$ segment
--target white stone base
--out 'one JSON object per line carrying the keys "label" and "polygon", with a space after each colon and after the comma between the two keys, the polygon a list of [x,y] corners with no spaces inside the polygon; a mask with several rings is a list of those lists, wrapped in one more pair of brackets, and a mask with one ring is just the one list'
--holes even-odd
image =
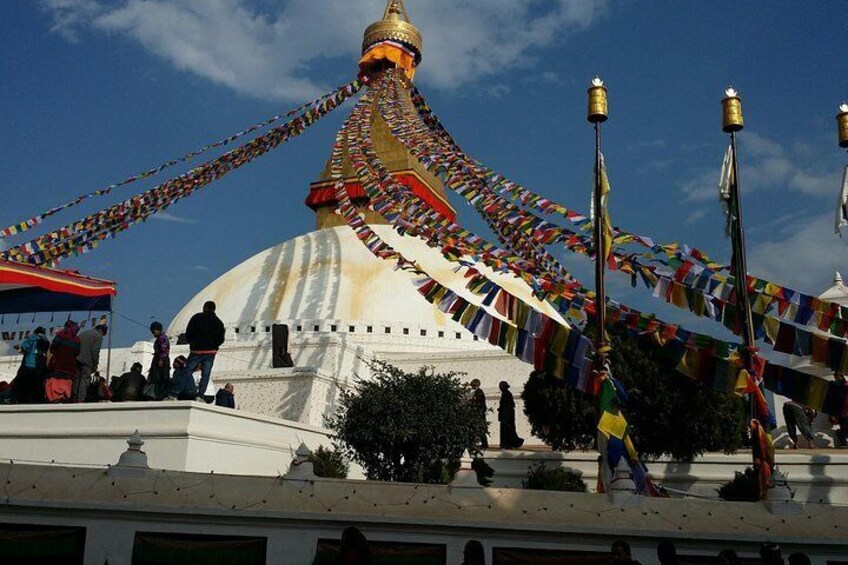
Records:
{"label": "white stone base", "polygon": [[151,468],[207,473],[211,472],[244,475],[275,476],[286,472],[298,447],[302,442],[313,450],[320,445],[330,446],[325,430],[312,426],[199,403],[178,401],[174,402],[140,402],[63,405],[18,405],[0,406],[0,458],[21,462],[52,462],[75,465],[107,465],[116,463],[120,454],[127,449],[126,441],[137,428],[143,439]]}

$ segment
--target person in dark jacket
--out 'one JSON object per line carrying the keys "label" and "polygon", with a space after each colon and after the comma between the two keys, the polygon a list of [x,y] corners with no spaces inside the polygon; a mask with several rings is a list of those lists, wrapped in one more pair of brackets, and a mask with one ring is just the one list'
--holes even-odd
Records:
{"label": "person in dark jacket", "polygon": [[487,416],[487,407],[485,394],[480,387],[481,383],[479,379],[474,379],[470,382],[471,392],[469,401],[475,410],[475,414],[481,421],[481,425],[484,426],[484,430],[481,436],[481,446],[483,450],[488,449],[487,430],[485,429]]}
{"label": "person in dark jacket", "polygon": [[173,375],[171,381],[171,388],[169,394],[164,400],[195,400],[197,393],[197,389],[191,373],[187,371],[187,361],[185,357],[181,355],[174,359],[173,366]]}
{"label": "person in dark jacket", "polygon": [[485,565],[485,553],[484,548],[481,542],[477,540],[470,540],[464,545],[463,556],[463,561],[462,565]]}
{"label": "person in dark jacket", "polygon": [[144,391],[147,381],[142,372],[143,367],[141,363],[136,362],[132,366],[130,371],[120,376],[117,380],[114,390],[112,399],[116,402],[129,401],[140,401],[144,400]]}
{"label": "person in dark jacket", "polygon": [[818,412],[804,405],[794,401],[787,401],[783,406],[783,413],[787,431],[792,444],[793,449],[798,449],[798,440],[797,433],[799,430],[806,440],[809,448],[811,449],[815,448],[816,444],[815,436],[812,427],[812,423]]}
{"label": "person in dark jacket", "polygon": [[170,387],[170,342],[167,335],[163,331],[163,325],[157,321],[153,321],[149,328],[154,338],[153,349],[154,354],[148,374],[149,382],[156,385],[156,398],[161,399],[168,394]]}
{"label": "person in dark jacket", "polygon": [[216,393],[215,401],[215,405],[228,408],[235,409],[234,388],[232,384],[228,383]]}
{"label": "person in dark jacket", "polygon": [[216,304],[208,300],[203,307],[203,311],[194,315],[189,321],[186,332],[186,338],[190,347],[190,354],[186,363],[186,371],[190,376],[199,365],[201,369],[201,377],[197,390],[197,400],[205,402],[204,396],[209,380],[213,364],[218,350],[225,340],[225,331],[223,323],[215,314]]}
{"label": "person in dark jacket", "polygon": [[12,395],[16,403],[38,403],[44,401],[44,379],[47,368],[47,353],[51,342],[45,337],[46,331],[44,327],[38,326],[31,335],[20,344],[19,349],[23,355],[23,360],[16,376],[12,383]]}
{"label": "person in dark jacket", "polygon": [[45,395],[48,402],[68,402],[73,400],[73,383],[78,377],[78,366],[77,357],[80,353],[79,326],[73,320],[68,320],[54,338],[49,349],[50,355],[47,368],[47,377],[45,381]]}
{"label": "person in dark jacket", "polygon": [[517,435],[515,419],[515,402],[512,394],[509,390],[510,386],[506,381],[502,381],[498,384],[502,394],[500,400],[498,410],[498,419],[500,423],[500,445],[502,449],[515,449],[523,446],[524,440]]}

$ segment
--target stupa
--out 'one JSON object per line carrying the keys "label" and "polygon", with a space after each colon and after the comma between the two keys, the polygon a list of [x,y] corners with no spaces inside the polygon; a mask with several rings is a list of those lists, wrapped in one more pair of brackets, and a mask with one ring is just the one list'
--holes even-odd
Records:
{"label": "stupa", "polygon": [[[171,323],[167,333],[174,337],[185,331],[189,319],[208,300],[216,301],[217,313],[228,329],[228,340],[216,362],[213,380],[235,382],[243,409],[318,425],[334,408],[334,397],[356,378],[368,378],[367,360],[384,359],[414,370],[426,363],[443,370],[466,370],[469,379],[480,378],[491,402],[497,399],[497,383],[504,378],[519,387],[532,368],[479,339],[421,297],[405,276],[368,252],[338,212],[329,163],[311,186],[305,203],[316,214],[316,230],[264,250],[230,270],[202,290],[184,306]],[[364,76],[388,66],[403,68],[410,80],[422,58],[423,41],[401,0],[389,0],[382,18],[365,29],[360,67]],[[453,220],[457,216],[440,179],[426,170],[393,135],[378,111],[373,111],[371,122],[373,147],[396,181],[408,187],[427,204]],[[345,152],[344,165],[345,187],[351,199],[380,236],[407,257],[419,261],[426,271],[448,287],[464,289],[461,275],[454,272],[455,267],[418,238],[399,235],[377,213],[367,208],[367,197]],[[289,327],[288,351],[296,368],[311,368],[317,376],[295,379],[301,395],[322,398],[308,404],[289,406],[280,400],[291,394],[292,379],[284,370],[273,386],[268,379],[272,369],[274,324]],[[561,322],[561,316],[548,305],[535,299],[526,284],[511,275],[499,275],[479,266],[503,287]],[[465,291],[462,295],[478,305],[482,298]],[[519,426],[519,433],[530,434],[526,426]]]}

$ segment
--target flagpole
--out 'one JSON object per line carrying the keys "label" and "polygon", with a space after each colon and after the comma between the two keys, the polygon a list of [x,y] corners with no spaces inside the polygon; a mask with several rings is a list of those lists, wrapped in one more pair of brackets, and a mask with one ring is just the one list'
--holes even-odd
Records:
{"label": "flagpole", "polygon": [[[846,165],[843,174],[842,184],[840,190],[836,213],[835,233],[842,237],[842,229],[848,226],[848,165]],[[839,106],[839,112],[836,116],[839,145],[842,148],[848,150],[848,103],[844,102]]]}
{"label": "flagpole", "polygon": [[[588,90],[588,121],[594,125],[595,139],[595,159],[593,197],[594,229],[593,233],[595,254],[595,308],[596,324],[594,340],[595,355],[594,360],[595,386],[600,393],[607,371],[609,346],[605,329],[606,319],[605,268],[606,261],[604,240],[605,212],[603,205],[602,182],[601,124],[608,119],[607,91],[599,77],[595,76]],[[598,476],[599,491],[608,492],[613,479],[609,464],[609,437],[599,428],[597,439],[597,446],[600,456]],[[599,404],[598,409],[600,422],[605,408]]]}
{"label": "flagpole", "polygon": [[606,247],[604,226],[606,211],[602,204],[602,184],[601,167],[602,163],[601,144],[601,133],[600,124],[608,119],[607,89],[599,78],[595,77],[588,91],[588,121],[594,124],[595,138],[595,167],[593,199],[594,207],[595,286],[596,297],[595,302],[596,325],[595,338],[595,369],[599,375],[603,373],[607,364],[607,355],[610,348],[605,330],[606,322],[606,310],[605,275],[606,260],[605,253]]}
{"label": "flagpole", "polygon": [[[749,382],[759,390],[748,389],[750,400],[749,406],[753,464],[758,473],[761,497],[773,487],[772,476],[774,470],[773,452],[767,440],[763,446],[760,440],[764,435],[769,435],[770,431],[760,419],[763,415],[756,405],[761,391],[760,376],[757,371],[755,337],[753,319],[747,283],[747,261],[741,202],[741,186],[740,182],[736,134],[744,128],[741,100],[733,88],[729,86],[722,101],[723,115],[722,130],[730,135],[731,161],[732,178],[729,186],[730,194],[730,234],[732,243],[734,286],[736,301],[737,318],[742,324],[742,335],[744,343],[743,358],[744,368],[750,378],[746,380],[746,388]],[[785,479],[781,474],[780,479],[785,483]]]}

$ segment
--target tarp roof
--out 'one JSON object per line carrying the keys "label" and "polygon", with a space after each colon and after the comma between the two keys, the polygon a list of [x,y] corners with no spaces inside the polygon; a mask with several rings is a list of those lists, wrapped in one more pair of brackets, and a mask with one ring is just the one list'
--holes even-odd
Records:
{"label": "tarp roof", "polygon": [[116,293],[116,284],[110,281],[91,278],[72,272],[0,260],[0,314],[19,313],[91,311],[111,311],[112,298]]}

